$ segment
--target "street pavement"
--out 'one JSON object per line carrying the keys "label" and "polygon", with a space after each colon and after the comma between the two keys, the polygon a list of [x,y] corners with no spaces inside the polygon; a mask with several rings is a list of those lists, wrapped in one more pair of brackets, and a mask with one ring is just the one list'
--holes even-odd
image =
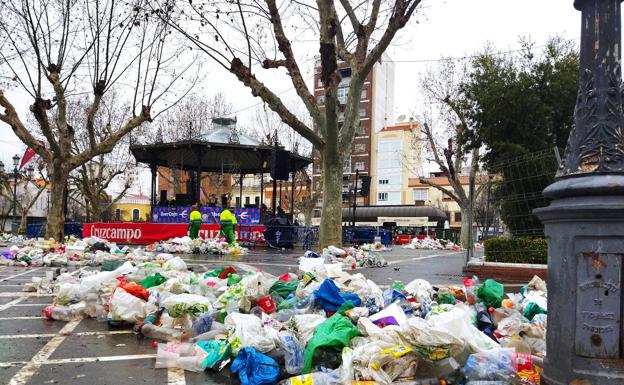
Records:
{"label": "street pavement", "polygon": [[[135,335],[131,328],[110,328],[105,324],[92,319],[71,322],[49,321],[42,316],[43,308],[52,302],[52,296],[21,292],[22,286],[34,277],[43,276],[53,267],[26,268],[2,266],[0,270],[0,368],[0,384],[83,384],[87,385],[186,384],[227,384],[232,382],[227,373],[216,374],[184,372],[177,369],[154,369],[154,360],[156,349],[151,346],[151,340]],[[390,263],[387,267],[358,269],[354,272],[360,272],[383,288],[388,287],[397,279],[406,283],[417,278],[428,279],[433,285],[460,284],[465,253],[442,250],[412,250],[396,247],[390,252],[379,253]],[[210,270],[226,265],[231,265],[244,272],[260,269],[274,275],[296,271],[301,250],[252,250],[249,254],[236,257],[205,255],[187,255],[183,257],[188,266],[199,272]]]}

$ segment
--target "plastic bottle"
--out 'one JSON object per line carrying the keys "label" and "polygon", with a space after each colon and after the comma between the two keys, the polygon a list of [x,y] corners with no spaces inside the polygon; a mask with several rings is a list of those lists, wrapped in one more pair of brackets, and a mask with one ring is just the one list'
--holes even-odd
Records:
{"label": "plastic bottle", "polygon": [[141,333],[146,337],[154,339],[171,341],[169,340],[180,340],[182,336],[182,331],[178,329],[168,328],[156,326],[150,323],[145,323],[141,328]]}
{"label": "plastic bottle", "polygon": [[185,357],[180,357],[177,362],[178,366],[184,370],[187,371],[199,372],[203,372],[205,370],[201,368],[201,361],[195,356],[189,356]]}
{"label": "plastic bottle", "polygon": [[299,374],[303,368],[304,362],[304,353],[303,348],[296,337],[292,335],[288,334],[284,334],[280,336],[280,347],[284,350],[285,356],[285,367],[286,371],[290,374]]}
{"label": "plastic bottle", "polygon": [[213,320],[212,316],[209,314],[204,314],[193,323],[192,328],[193,336],[196,336],[206,332],[210,331],[212,326]]}

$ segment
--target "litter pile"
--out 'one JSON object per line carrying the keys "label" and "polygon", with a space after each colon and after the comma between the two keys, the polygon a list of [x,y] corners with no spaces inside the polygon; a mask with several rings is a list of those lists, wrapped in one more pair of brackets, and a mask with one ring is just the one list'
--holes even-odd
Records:
{"label": "litter pile", "polygon": [[21,243],[25,241],[26,237],[22,235],[17,235],[9,233],[0,233],[0,243]]}
{"label": "litter pile", "polygon": [[47,318],[66,321],[89,316],[116,326],[132,324],[137,333],[164,342],[157,344],[156,368],[175,367],[198,372],[209,370],[237,376],[243,385],[298,384],[352,385],[364,380],[371,384],[465,384],[470,385],[539,384],[540,359],[545,353],[544,335],[546,328],[546,291],[544,282],[536,277],[517,294],[504,298],[504,287],[492,279],[480,283],[476,277],[464,280],[462,285],[435,288],[421,278],[405,284],[398,282],[385,291],[361,274],[349,274],[336,264],[319,264],[299,276],[289,273],[274,277],[264,272],[241,274],[230,266],[202,273],[190,271],[179,257],[170,255],[166,258],[148,262],[126,262],[114,271],[84,272],[78,277],[63,273],[53,282],[54,302],[43,312]]}
{"label": "litter pile", "polygon": [[310,271],[316,268],[328,264],[339,266],[341,268],[353,270],[364,267],[383,267],[388,265],[388,262],[377,254],[373,254],[361,248],[357,248],[353,247],[346,249],[339,248],[334,246],[329,246],[323,250],[320,256],[316,253],[312,251],[307,251],[299,261],[299,271],[304,272]]}
{"label": "litter pile", "polygon": [[393,249],[387,247],[380,242],[377,242],[373,243],[365,243],[359,246],[360,249],[365,251],[382,252],[390,251]]}
{"label": "litter pile", "polygon": [[149,245],[145,248],[131,248],[127,246],[120,247],[116,244],[96,237],[90,237],[82,239],[67,237],[64,244],[60,244],[53,240],[35,239],[25,240],[21,247],[13,244],[8,251],[0,252],[0,265],[25,266],[105,266],[107,270],[113,270],[127,260],[138,262],[144,262],[163,259],[162,254],[179,253],[208,253],[237,255],[246,253],[246,249],[235,244],[230,246],[225,240],[217,239],[204,240],[200,239],[192,240],[188,237],[176,238],[166,241]]}
{"label": "litter pile", "polygon": [[409,244],[403,246],[404,248],[415,249],[421,249],[432,250],[436,249],[443,250],[461,250],[460,246],[449,240],[440,239],[436,239],[427,237],[421,239],[417,238],[413,238]]}
{"label": "litter pile", "polygon": [[187,236],[170,239],[162,242],[158,242],[148,246],[148,250],[163,253],[204,254],[225,254],[236,255],[245,253],[246,249],[236,244],[232,245],[228,244],[225,238],[211,239],[192,239]]}

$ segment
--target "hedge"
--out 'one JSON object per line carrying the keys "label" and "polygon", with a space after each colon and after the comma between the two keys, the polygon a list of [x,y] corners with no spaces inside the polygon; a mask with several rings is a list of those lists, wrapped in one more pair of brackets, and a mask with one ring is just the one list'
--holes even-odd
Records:
{"label": "hedge", "polygon": [[546,264],[547,260],[548,248],[546,239],[542,238],[514,237],[499,237],[489,239],[484,242],[484,251],[486,262],[526,263],[539,264]]}

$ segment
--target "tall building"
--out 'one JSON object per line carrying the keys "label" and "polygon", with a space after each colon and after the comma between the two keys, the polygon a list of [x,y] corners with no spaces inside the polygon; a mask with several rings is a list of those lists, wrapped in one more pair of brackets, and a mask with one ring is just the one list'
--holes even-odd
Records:
{"label": "tall building", "polygon": [[376,148],[376,166],[371,185],[371,196],[374,201],[374,205],[414,205],[413,190],[409,183],[409,178],[413,178],[421,174],[421,145],[420,136],[421,128],[420,124],[411,118],[408,122],[399,123],[394,126],[387,126],[377,133]]}
{"label": "tall building", "polygon": [[[345,154],[343,174],[343,196],[348,203],[348,194],[353,185],[357,169],[360,176],[371,175],[374,186],[376,169],[376,134],[390,122],[394,122],[394,64],[385,53],[381,59],[377,62],[365,80],[360,101],[360,126],[357,131],[349,154]],[[342,76],[342,80],[337,91],[338,97],[340,103],[339,124],[344,117],[344,112],[351,79],[351,68],[345,63],[339,63],[339,70]],[[320,106],[322,112],[325,97],[323,85],[320,78],[320,62],[317,61],[314,79],[314,95]],[[317,153],[313,159],[313,185],[316,190],[320,179],[322,166]],[[358,197],[358,205],[368,205],[375,204],[375,199],[370,195],[366,197]],[[318,210],[322,202],[320,198],[317,204]],[[360,181],[357,186],[362,186]]]}

